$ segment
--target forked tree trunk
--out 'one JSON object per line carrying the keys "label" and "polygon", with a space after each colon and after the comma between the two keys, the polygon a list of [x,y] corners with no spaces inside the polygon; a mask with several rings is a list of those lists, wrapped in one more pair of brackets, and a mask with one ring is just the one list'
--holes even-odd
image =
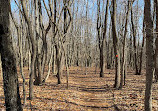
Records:
{"label": "forked tree trunk", "polygon": [[22,110],[21,100],[19,92],[19,87],[17,71],[16,66],[16,60],[14,54],[12,42],[11,38],[10,27],[9,15],[10,5],[10,1],[8,0],[1,0],[0,3],[0,50],[2,63],[3,77],[3,83],[5,99],[5,103],[6,111],[22,111],[23,109]]}
{"label": "forked tree trunk", "polygon": [[145,107],[145,111],[152,111],[152,83],[153,75],[153,71],[154,63],[153,65],[154,60],[153,55],[154,55],[153,46],[153,23],[151,15],[151,5],[150,0],[144,0],[145,4],[144,11],[144,17],[146,28],[146,56],[147,54],[146,61],[146,84],[145,97],[145,101],[144,105]]}
{"label": "forked tree trunk", "polygon": [[25,0],[22,0],[21,2],[23,13],[23,15],[28,26],[28,31],[31,42],[32,51],[31,56],[31,71],[29,77],[30,77],[29,80],[29,99],[32,100],[33,98],[33,80],[35,67],[33,66],[35,66],[36,54],[36,41],[35,41],[33,33],[31,19],[30,21],[29,15],[26,9],[26,5]]}
{"label": "forked tree trunk", "polygon": [[125,80],[124,81],[125,76],[125,72],[126,68],[125,70],[126,66],[125,68],[126,58],[126,54],[125,56],[126,52],[126,37],[128,25],[129,12],[130,8],[130,3],[128,0],[128,6],[126,7],[128,7],[126,15],[125,28],[124,36],[123,39],[123,43],[122,56],[121,70],[121,78],[120,89],[124,88],[123,87],[124,82]]}

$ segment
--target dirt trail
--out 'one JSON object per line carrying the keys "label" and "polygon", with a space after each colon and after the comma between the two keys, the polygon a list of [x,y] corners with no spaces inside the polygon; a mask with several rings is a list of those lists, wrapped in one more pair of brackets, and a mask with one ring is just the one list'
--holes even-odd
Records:
{"label": "dirt trail", "polygon": [[[126,86],[121,90],[116,90],[113,88],[114,78],[114,70],[106,70],[105,73],[105,77],[100,79],[98,69],[96,73],[95,72],[95,68],[88,68],[87,71],[87,76],[85,73],[85,68],[73,67],[74,68],[70,68],[69,87],[69,89],[66,89],[66,83],[65,76],[63,76],[62,83],[61,85],[57,85],[57,80],[55,76],[51,75],[48,80],[44,85],[40,86],[34,86],[34,100],[32,101],[27,100],[26,106],[24,108],[25,111],[35,110],[40,111],[75,111],[112,111],[119,110],[130,111],[134,110],[138,111],[143,110],[144,104],[145,79],[144,72],[143,75],[133,75],[133,71],[128,71],[127,79],[126,82]],[[157,111],[158,109],[158,84],[153,84],[153,111]],[[4,106],[4,97],[3,93],[0,93],[0,109],[5,107]],[[24,71],[27,79],[27,98],[28,96],[28,71],[26,67]],[[21,96],[22,94],[22,80],[20,76],[19,75],[20,86]],[[3,92],[2,82],[2,78],[0,78],[0,91]],[[65,72],[62,74],[65,75]]]}

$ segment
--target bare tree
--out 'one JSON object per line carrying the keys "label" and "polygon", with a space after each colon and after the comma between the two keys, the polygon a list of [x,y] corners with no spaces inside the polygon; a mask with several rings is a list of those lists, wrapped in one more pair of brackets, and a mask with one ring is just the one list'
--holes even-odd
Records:
{"label": "bare tree", "polygon": [[120,89],[122,89],[124,81],[125,81],[125,74],[127,69],[126,68],[126,56],[127,58],[126,51],[127,51],[126,46],[126,40],[127,32],[128,28],[127,30],[128,26],[128,22],[130,7],[130,1],[128,1],[127,9],[126,16],[125,25],[125,29],[123,37],[123,42],[122,55],[121,69],[121,78]]}
{"label": "bare tree", "polygon": [[120,86],[120,56],[118,42],[119,42],[118,39],[116,29],[116,0],[112,0],[113,8],[112,12],[111,13],[112,26],[112,30],[113,44],[114,49],[115,61],[115,82],[114,86],[117,90]]}
{"label": "bare tree", "polygon": [[[133,61],[134,59],[134,64],[135,74],[137,75],[141,75],[142,67],[143,50],[144,48],[144,40],[143,38],[142,45],[142,46],[139,46],[139,40],[137,37],[137,34],[139,37],[138,32],[139,34],[138,29],[139,26],[138,25],[139,18],[138,20],[138,9],[139,11],[138,6],[138,2],[137,0],[136,10],[135,14],[136,12],[137,15],[134,15],[134,12],[132,6],[131,9],[131,22],[132,30],[133,42],[134,56],[133,54],[134,58]],[[132,5],[134,2],[135,1],[132,1]],[[140,54],[139,51],[139,47],[140,47]],[[133,19],[135,18],[136,20]]]}
{"label": "bare tree", "polygon": [[[25,77],[23,71],[23,45],[22,41],[23,41],[22,33],[23,29],[22,31],[23,26],[21,25],[22,26],[18,25],[18,24],[13,16],[12,12],[11,11],[10,9],[10,14],[13,22],[17,31],[18,40],[19,48],[20,63],[20,73],[22,77],[23,81],[23,93],[24,103],[23,104],[27,103],[26,102],[26,93],[25,89],[26,91],[25,86]],[[21,23],[22,25],[22,21],[23,21],[21,17]]]}
{"label": "bare tree", "polygon": [[134,66],[136,67],[134,67],[136,71],[136,73],[135,71],[136,75],[138,75],[138,71],[137,58],[137,52],[136,39],[136,28],[134,24],[133,15],[133,11],[131,6],[131,20],[132,28],[133,36],[133,40],[134,54]]}
{"label": "bare tree", "polygon": [[104,45],[106,42],[106,35],[107,29],[108,15],[109,4],[109,0],[107,0],[106,7],[104,24],[103,31],[101,31],[102,22],[101,22],[100,7],[100,1],[98,0],[98,8],[97,17],[98,15],[97,20],[97,24],[98,38],[99,45],[97,46],[99,46],[100,56],[100,77],[104,77]]}
{"label": "bare tree", "polygon": [[29,37],[31,41],[32,52],[31,55],[31,71],[29,77],[30,77],[29,80],[29,99],[32,100],[33,98],[33,79],[35,71],[33,70],[35,70],[35,66],[36,54],[36,42],[34,36],[32,27],[32,23],[29,17],[28,10],[26,8],[26,0],[22,0],[21,2],[23,13],[24,18],[28,26],[28,29]]}

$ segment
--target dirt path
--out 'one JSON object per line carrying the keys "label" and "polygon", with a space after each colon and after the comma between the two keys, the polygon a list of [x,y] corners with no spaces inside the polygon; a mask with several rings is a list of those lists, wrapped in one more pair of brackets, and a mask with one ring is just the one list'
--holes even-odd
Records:
{"label": "dirt path", "polygon": [[[31,101],[27,100],[26,106],[24,107],[25,111],[35,110],[40,111],[49,111],[53,110],[58,111],[112,111],[120,109],[120,110],[129,111],[135,110],[138,111],[143,110],[144,105],[145,78],[144,74],[139,76],[133,74],[132,72],[128,71],[126,86],[121,90],[116,90],[113,88],[114,78],[114,71],[112,70],[106,70],[105,73],[105,77],[100,79],[98,70],[96,74],[95,73],[94,68],[89,68],[86,76],[85,73],[85,69],[81,68],[74,67],[70,69],[69,85],[69,89],[66,89],[66,81],[64,76],[63,78],[63,82],[61,85],[57,85],[57,80],[55,76],[51,76],[47,82],[42,86],[34,86],[34,93],[35,97],[33,101]],[[153,84],[153,111],[157,111],[158,109],[158,84]],[[4,108],[4,98],[3,93],[0,93],[0,108]],[[20,83],[20,89],[22,95],[22,80],[21,78],[19,79]],[[1,78],[0,81],[0,91],[3,92],[2,83]],[[27,79],[27,98],[28,96],[28,77]],[[26,75],[28,74],[28,70],[26,69],[24,70]]]}

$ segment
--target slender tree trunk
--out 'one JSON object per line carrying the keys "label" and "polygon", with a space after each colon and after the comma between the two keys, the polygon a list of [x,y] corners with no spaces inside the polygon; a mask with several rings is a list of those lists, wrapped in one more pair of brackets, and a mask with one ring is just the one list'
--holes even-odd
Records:
{"label": "slender tree trunk", "polygon": [[52,55],[53,51],[53,47],[51,47],[51,55],[48,65],[48,72],[46,76],[42,82],[44,83],[44,81],[45,83],[48,78],[50,74],[51,70],[51,66],[53,58],[53,53]]}
{"label": "slender tree trunk", "polygon": [[137,52],[136,39],[136,31],[134,26],[133,17],[133,10],[131,6],[131,18],[132,28],[133,36],[133,40],[134,54],[134,64],[135,68],[134,66],[135,69],[135,73],[136,75],[140,75],[138,71],[137,58]]}
{"label": "slender tree trunk", "polygon": [[106,8],[105,17],[104,26],[103,39],[101,43],[100,52],[100,69],[101,67],[100,73],[100,77],[104,77],[104,50],[103,52],[104,48],[104,44],[106,43],[106,37],[107,27],[108,15],[108,11],[109,7],[108,9],[109,5],[109,0],[107,0]]}
{"label": "slender tree trunk", "polygon": [[130,38],[129,51],[129,66],[133,68],[132,63],[133,62],[132,55],[132,36],[130,32]]}
{"label": "slender tree trunk", "polygon": [[56,52],[56,56],[57,68],[57,74],[58,84],[61,84],[61,69],[62,71],[61,66],[61,58],[62,60],[61,56],[63,55],[60,55],[59,49],[57,45],[55,45]]}
{"label": "slender tree trunk", "polygon": [[116,31],[116,0],[112,0],[113,5],[113,9],[111,17],[112,21],[112,29],[113,43],[114,50],[115,60],[115,82],[114,86],[117,90],[120,86],[120,55],[118,47],[118,39]]}
{"label": "slender tree trunk", "polygon": [[[17,32],[19,46],[19,50],[20,62],[20,73],[22,77],[23,81],[23,96],[24,100],[23,104],[24,106],[26,102],[26,98],[25,83],[25,77],[23,73],[23,40],[22,36],[23,26],[22,25],[20,26],[18,26],[18,24],[15,20],[12,14],[11,10],[10,9],[10,14],[13,22],[16,28]],[[22,17],[21,19],[21,25],[23,23]]]}
{"label": "slender tree trunk", "polygon": [[126,52],[126,37],[128,25],[129,9],[130,9],[130,3],[128,0],[128,6],[126,7],[128,7],[126,15],[125,28],[125,30],[123,40],[123,45],[122,54],[123,58],[122,56],[121,70],[121,78],[120,89],[124,88],[123,87],[124,82],[125,80],[124,81],[125,71],[125,66],[126,60],[125,62],[126,58],[126,54],[125,56]]}
{"label": "slender tree trunk", "polygon": [[[52,44],[54,45],[55,43],[55,38],[56,34],[55,36],[56,29],[55,25],[56,24],[56,19],[57,9],[57,5],[56,0],[52,1],[54,2],[54,23],[55,23],[54,25],[53,23],[52,29],[53,35]],[[53,46],[53,56],[52,69],[53,74],[54,74],[56,70],[55,66],[56,60],[55,61],[56,56],[55,55],[56,47],[57,46]]]}
{"label": "slender tree trunk", "polygon": [[23,15],[28,26],[28,32],[30,37],[32,49],[31,58],[31,71],[29,77],[30,77],[29,82],[29,99],[32,100],[33,98],[33,80],[35,67],[33,66],[35,66],[36,54],[36,43],[34,37],[32,28],[32,24],[29,18],[29,17],[28,13],[26,9],[26,5],[25,0],[22,0],[21,2],[23,13]]}
{"label": "slender tree trunk", "polygon": [[156,8],[156,39],[155,43],[156,47],[155,54],[155,79],[157,83],[158,81],[158,1],[156,0],[155,0]]}
{"label": "slender tree trunk", "polygon": [[45,46],[46,42],[44,36],[44,30],[43,32],[44,28],[42,21],[42,13],[41,0],[37,0],[36,2],[37,2],[36,6],[37,10],[37,13],[39,13],[38,17],[39,27],[36,28],[40,28],[36,30],[39,30],[39,36],[42,36],[43,43],[42,48],[40,52],[41,53],[39,57],[38,55],[38,59],[37,57],[39,63],[38,66],[38,76],[35,81],[36,81],[37,86],[38,85],[41,85],[42,83],[43,74],[44,70],[45,62],[46,61],[45,58],[46,54],[45,56]]}
{"label": "slender tree trunk", "polygon": [[43,22],[41,20],[41,15],[40,10],[41,6],[39,5],[41,5],[41,1],[39,0],[34,0],[35,14],[35,34],[37,43],[36,50],[37,54],[36,55],[36,61],[35,68],[36,66],[38,70],[36,73],[36,67],[35,70],[35,79],[34,84],[37,85],[41,85],[42,83],[42,79],[41,74],[42,76],[41,72],[42,73],[41,61],[41,57],[39,53],[40,48],[39,47],[39,35],[41,38],[41,32],[40,25],[41,23],[39,22]]}
{"label": "slender tree trunk", "polygon": [[99,43],[98,44],[100,53],[99,57],[100,56],[99,60],[100,58],[100,67],[99,65],[100,69],[100,77],[104,77],[103,68],[103,49],[101,48],[103,48],[102,44],[103,46],[101,36],[102,35],[101,32],[101,21],[100,8],[100,0],[98,0],[97,3],[98,8],[97,9],[97,29],[98,37],[98,41]]}
{"label": "slender tree trunk", "polygon": [[26,97],[25,84],[25,77],[23,71],[23,49],[22,45],[23,47],[22,39],[23,41],[22,36],[19,31],[18,29],[17,32],[19,36],[20,48],[20,52],[19,50],[20,54],[20,73],[22,77],[23,81],[23,99],[24,97],[23,101],[24,99],[23,105],[25,105],[26,101]]}
{"label": "slender tree trunk", "polygon": [[142,70],[142,63],[143,53],[144,45],[145,33],[145,25],[144,27],[145,24],[143,22],[143,39],[141,49],[140,56],[140,60],[139,67],[138,74],[141,74]]}

